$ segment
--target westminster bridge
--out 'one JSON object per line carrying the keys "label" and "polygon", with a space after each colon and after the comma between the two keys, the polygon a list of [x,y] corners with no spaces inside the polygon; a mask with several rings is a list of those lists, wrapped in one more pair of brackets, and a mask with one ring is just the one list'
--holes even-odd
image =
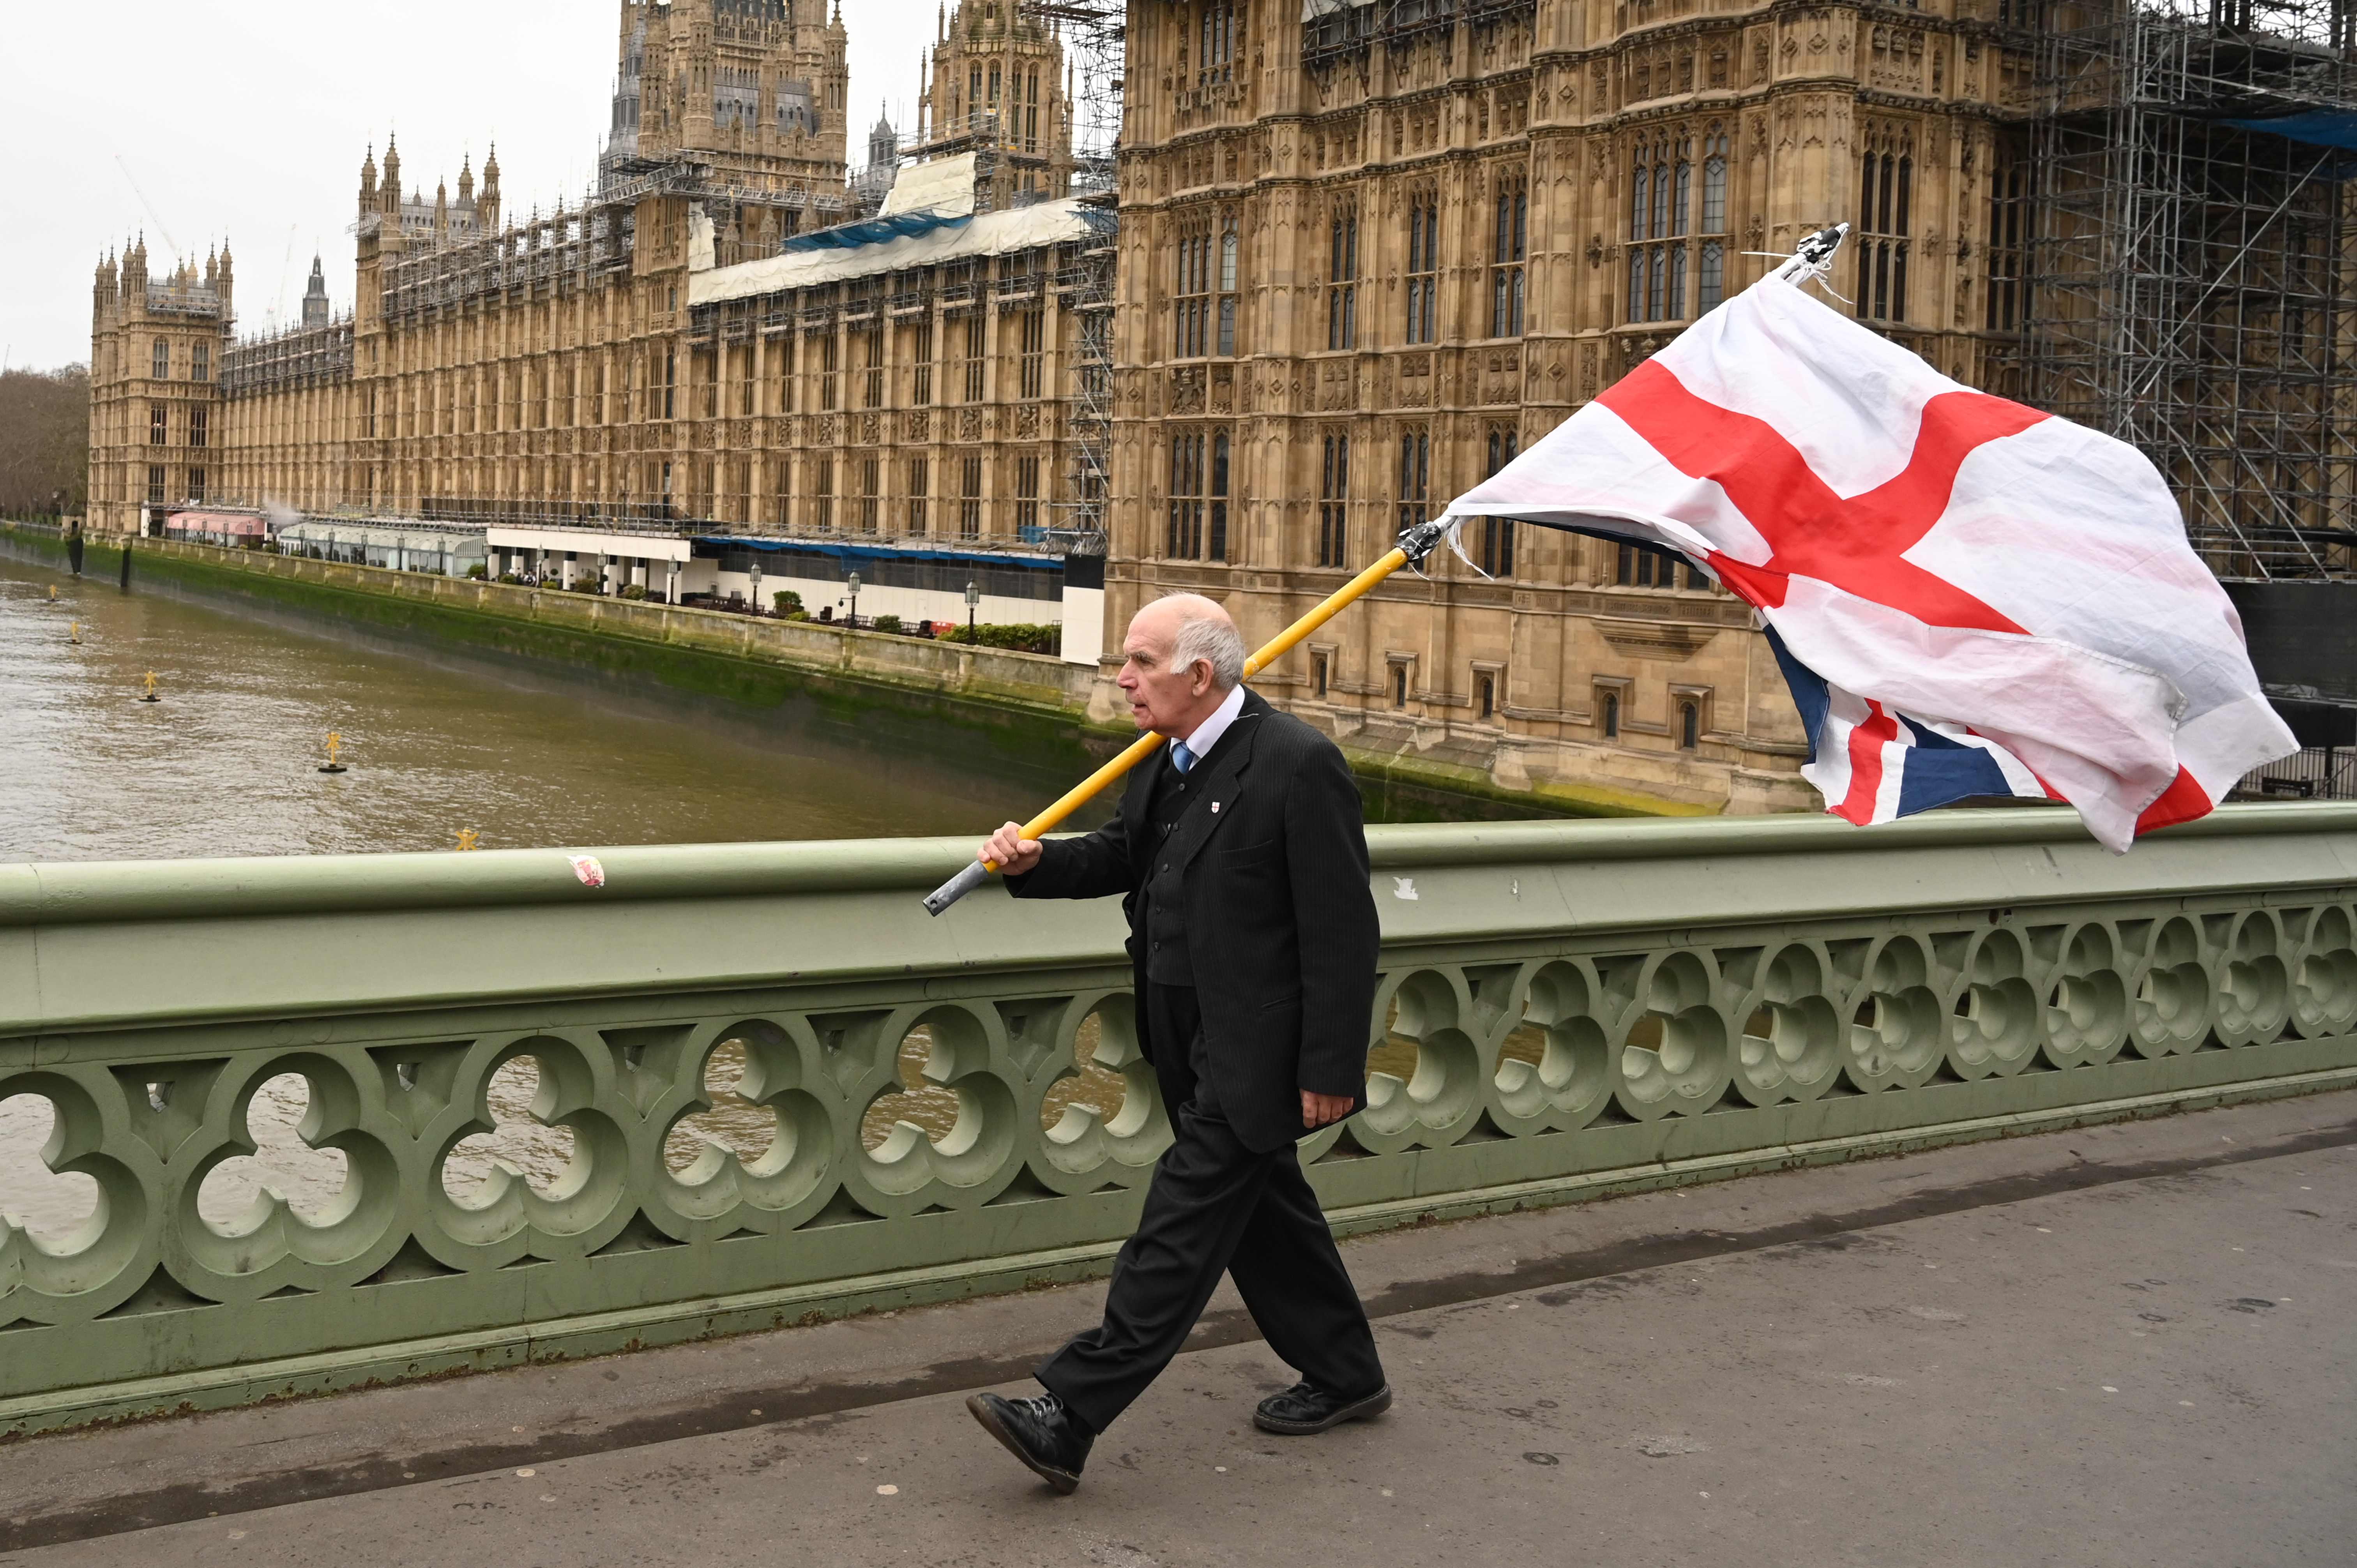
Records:
{"label": "westminster bridge", "polygon": [[[851,1500],[783,1508],[791,1529],[900,1535],[957,1467],[1016,1532],[970,1562],[1254,1562],[1241,1546],[1184,1554],[1060,1515],[1057,1550],[1026,1556],[1031,1495],[939,1396],[1005,1381],[1087,1316],[1168,1130],[1134,1039],[1115,905],[1014,905],[994,886],[934,920],[919,902],[969,851],[963,840],[883,841],[0,866],[0,1103],[47,1102],[54,1126],[40,1161],[88,1201],[0,1232],[0,1431],[27,1436],[0,1483],[0,1562],[153,1552],[145,1525],[247,1561],[267,1523],[321,1509],[364,1534],[411,1516],[421,1487],[523,1513],[636,1485],[558,1476],[661,1444],[772,1442],[770,1457],[708,1456],[716,1495],[755,1497],[772,1465]],[[1302,1151],[1383,1324],[1404,1410],[1348,1438],[1354,1529],[1414,1493],[1377,1561],[1441,1561],[1481,1516],[1504,1535],[1644,1501],[1699,1530],[1735,1427],[1749,1425],[1762,1508],[1879,1520],[1920,1475],[1955,1529],[1976,1489],[2087,1486],[2083,1451],[2201,1417],[2274,1432],[2204,1466],[2271,1477],[2281,1551],[2214,1560],[2296,1562],[2346,1495],[2301,1490],[2314,1466],[2347,1477],[2357,1127],[2341,1090],[2357,1082],[2357,808],[2235,806],[2113,857],[2060,811],[1950,811],[1863,832],[1825,818],[1377,827],[1369,831],[1384,935],[1370,1106]],[[1163,1466],[1150,1495],[1177,1506],[1209,1487],[1282,1513],[1299,1452],[1242,1440],[1231,1401],[1201,1435],[1236,1452],[1168,1477],[1200,1400],[1171,1397],[1082,1499],[1117,1491],[1125,1464]],[[2126,1363],[2054,1370],[2092,1320],[2145,1354],[2206,1313],[2208,1357],[2256,1359],[2165,1401]],[[1745,1380],[1787,1360],[1843,1399],[1891,1396],[1807,1435]],[[1168,1382],[1277,1375],[1232,1309]],[[2185,1502],[2173,1470],[2140,1458],[2085,1523]],[[1637,1471],[1599,1496],[1576,1427],[1611,1407],[1603,1458]],[[2072,1433],[2067,1454],[2008,1455],[2007,1419]],[[619,1561],[547,1525],[522,1561]],[[1838,1474],[1808,1456],[1895,1421]],[[286,1562],[315,1549],[317,1522],[283,1526]],[[261,1112],[291,1082],[299,1118]],[[2065,1305],[2097,1283],[2126,1304]]]}

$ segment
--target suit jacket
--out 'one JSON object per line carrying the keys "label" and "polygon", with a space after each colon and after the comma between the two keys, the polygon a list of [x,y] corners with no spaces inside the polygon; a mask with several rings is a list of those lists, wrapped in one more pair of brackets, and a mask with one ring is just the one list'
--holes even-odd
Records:
{"label": "suit jacket", "polygon": [[[1092,834],[1046,842],[1035,870],[1006,881],[1015,897],[1125,897],[1141,1047],[1166,1084],[1185,1067],[1189,1042],[1150,1039],[1138,890],[1160,861],[1180,864],[1188,946],[1196,978],[1211,1089],[1241,1141],[1263,1153],[1301,1137],[1300,1091],[1346,1096],[1361,1108],[1380,940],[1359,790],[1339,748],[1316,730],[1248,693],[1240,713],[1211,753],[1179,778],[1165,747],[1134,772],[1117,815]],[[1166,841],[1146,815],[1166,774],[1174,792],[1157,817],[1177,825]]]}

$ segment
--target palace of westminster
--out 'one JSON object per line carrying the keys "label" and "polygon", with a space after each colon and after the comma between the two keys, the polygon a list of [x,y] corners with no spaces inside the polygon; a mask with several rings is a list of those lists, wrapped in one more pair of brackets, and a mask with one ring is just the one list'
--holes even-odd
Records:
{"label": "palace of westminster", "polygon": [[[94,289],[91,527],[132,532],[149,507],[216,506],[681,532],[1103,550],[1108,645],[1141,601],[1179,588],[1213,596],[1262,641],[1769,264],[1761,257],[1839,218],[1855,227],[1833,285],[1859,314],[1961,381],[1978,381],[2007,281],[2003,181],[2025,68],[1967,0],[1897,5],[1679,0],[1128,0],[1116,177],[1092,183],[1072,151],[1078,104],[1064,38],[1020,0],[963,0],[942,18],[914,135],[877,125],[856,171],[841,0],[619,0],[618,89],[597,189],[580,206],[519,219],[502,205],[497,156],[428,197],[409,183],[392,144],[361,169],[354,310],[333,318],[318,266],[300,325],[262,338],[235,336],[231,257],[151,274],[144,242],[101,264]],[[1756,811],[1806,804],[1801,727],[1746,607],[1687,567],[1579,536],[1490,524],[1424,579],[1404,574],[1255,684],[1374,767],[1390,757],[1592,809]]]}

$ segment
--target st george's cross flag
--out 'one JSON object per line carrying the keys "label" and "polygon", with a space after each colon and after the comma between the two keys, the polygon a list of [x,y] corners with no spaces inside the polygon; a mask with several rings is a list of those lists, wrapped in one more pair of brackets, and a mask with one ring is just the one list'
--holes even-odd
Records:
{"label": "st george's cross flag", "polygon": [[1812,746],[1804,773],[1835,815],[1865,825],[1979,795],[2067,800],[2104,845],[2125,852],[2137,833],[2205,815],[2249,769],[2298,749],[2292,735],[2262,694],[2232,602],[2188,544],[2177,503],[2151,462],[2121,441],[1950,381],[1917,357],[1773,274],[1720,306],[1449,509],[1450,519],[1504,518],[1664,548],[1702,564],[1758,613],[1795,699]]}

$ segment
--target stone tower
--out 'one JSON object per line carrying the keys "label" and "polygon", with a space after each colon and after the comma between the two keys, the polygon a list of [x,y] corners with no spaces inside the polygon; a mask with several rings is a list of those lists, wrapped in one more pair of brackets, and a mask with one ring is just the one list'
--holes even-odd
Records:
{"label": "stone tower", "polygon": [[781,192],[796,186],[844,187],[848,150],[846,33],[837,6],[831,17],[824,0],[622,0],[619,9],[619,59],[605,167],[609,177],[683,159],[712,167],[726,183]]}
{"label": "stone tower", "polygon": [[125,248],[118,267],[112,255],[100,263],[93,282],[88,527],[97,533],[132,533],[174,507],[204,502],[215,489],[226,433],[219,418],[219,374],[233,327],[233,263],[227,246],[209,255],[200,270],[192,259],[153,276],[144,236]]}
{"label": "stone tower", "polygon": [[977,202],[985,208],[1012,206],[1018,198],[1054,199],[1069,195],[1073,166],[1071,117],[1062,43],[1046,24],[1019,13],[1016,0],[963,0],[940,15],[919,133],[929,156],[977,153]]}
{"label": "stone tower", "polygon": [[302,325],[307,328],[326,326],[330,318],[329,303],[321,259],[316,254],[302,307]]}

